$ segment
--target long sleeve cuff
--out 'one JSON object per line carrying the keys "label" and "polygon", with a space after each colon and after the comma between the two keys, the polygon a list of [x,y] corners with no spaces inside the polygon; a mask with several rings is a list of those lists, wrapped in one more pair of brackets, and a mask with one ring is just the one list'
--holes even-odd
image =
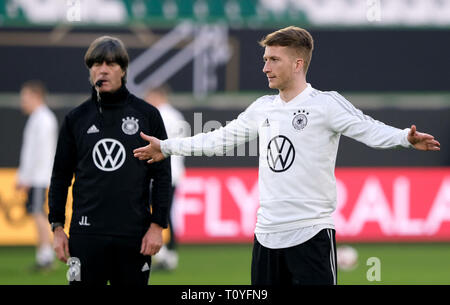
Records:
{"label": "long sleeve cuff", "polygon": [[408,148],[413,148],[414,146],[409,142],[408,137],[408,133],[410,132],[410,128],[405,128],[402,133],[402,143],[401,143],[403,147]]}
{"label": "long sleeve cuff", "polygon": [[168,141],[170,140],[162,140],[161,139],[160,144],[161,151],[164,157],[167,158],[170,154],[169,150],[168,149],[169,144]]}
{"label": "long sleeve cuff", "polygon": [[163,228],[168,228],[168,212],[167,208],[160,208],[158,212],[151,215],[151,222],[157,224]]}

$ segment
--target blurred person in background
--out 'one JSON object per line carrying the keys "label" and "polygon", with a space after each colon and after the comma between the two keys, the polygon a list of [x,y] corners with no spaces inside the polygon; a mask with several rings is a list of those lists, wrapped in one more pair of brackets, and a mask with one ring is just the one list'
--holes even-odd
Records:
{"label": "blurred person in background", "polygon": [[251,282],[255,285],[280,285],[337,284],[335,228],[332,216],[337,204],[336,193],[335,164],[340,136],[345,135],[376,149],[413,148],[421,150],[439,151],[440,145],[433,136],[417,131],[415,125],[402,130],[385,124],[365,115],[341,95],[333,91],[321,91],[314,88],[305,80],[312,56],[313,39],[309,32],[301,28],[290,26],[267,35],[259,44],[265,49],[263,57],[264,62],[263,72],[267,77],[269,88],[278,90],[279,94],[263,96],[254,102],[234,120],[220,129],[207,133],[201,133],[189,138],[161,140],[142,134],[140,135],[148,141],[149,145],[134,150],[135,157],[153,163],[163,160],[170,155],[225,155],[226,151],[253,139],[259,138],[259,181],[260,207],[257,214],[251,271]]}
{"label": "blurred person in background", "polygon": [[47,196],[47,189],[49,185],[56,146],[58,129],[58,125],[57,120],[54,114],[48,107],[45,102],[46,96],[46,89],[44,84],[38,80],[33,80],[23,83],[20,93],[20,105],[23,112],[29,116],[25,126],[20,156],[20,161],[16,184],[16,188],[27,193],[26,209],[27,213],[31,215],[35,222],[37,234],[36,261],[33,269],[37,271],[51,268],[54,258],[51,242],[50,229],[47,219],[47,215],[44,206]]}
{"label": "blurred person in background", "polygon": [[[177,186],[180,182],[184,175],[185,169],[183,156],[171,156],[172,186],[170,190],[169,223],[169,240],[153,258],[153,270],[161,269],[164,270],[174,270],[178,264],[178,255],[176,251],[177,244],[171,212],[176,191]],[[165,125],[168,138],[186,137],[187,134],[183,124],[185,122],[182,113],[172,106],[169,101],[170,89],[168,85],[162,85],[158,87],[150,89],[145,96],[145,100],[157,108],[161,115]]]}
{"label": "blurred person in background", "polygon": [[[49,219],[54,235],[54,248],[58,259],[69,264],[70,275],[68,279],[71,285],[106,285],[108,281],[112,285],[125,285],[142,286],[148,284],[151,265],[151,256],[156,254],[162,246],[162,230],[168,226],[169,193],[171,184],[170,158],[155,167],[132,157],[133,148],[146,142],[139,137],[139,130],[159,137],[167,138],[163,121],[157,109],[130,93],[126,86],[126,79],[129,57],[123,42],[117,38],[103,35],[91,43],[85,55],[85,63],[89,71],[89,79],[92,86],[91,97],[86,101],[66,115],[59,134],[49,193]],[[68,238],[64,231],[65,213],[68,188],[71,184],[74,174],[72,214]],[[153,179],[151,201],[149,186]]]}

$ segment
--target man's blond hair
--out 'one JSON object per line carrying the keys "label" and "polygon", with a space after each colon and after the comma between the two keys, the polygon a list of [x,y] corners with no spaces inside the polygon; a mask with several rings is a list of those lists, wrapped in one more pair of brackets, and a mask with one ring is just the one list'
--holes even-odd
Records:
{"label": "man's blond hair", "polygon": [[21,88],[22,90],[27,89],[29,90],[40,97],[43,100],[45,100],[47,94],[47,90],[45,84],[40,80],[29,80],[24,83],[23,83]]}
{"label": "man's blond hair", "polygon": [[311,35],[307,30],[294,26],[290,26],[285,28],[281,29],[269,34],[260,41],[259,44],[264,47],[269,46],[284,46],[289,47],[295,50],[298,55],[303,58],[304,64],[303,69],[306,76],[311,60],[313,48],[314,48],[314,43],[313,39]]}

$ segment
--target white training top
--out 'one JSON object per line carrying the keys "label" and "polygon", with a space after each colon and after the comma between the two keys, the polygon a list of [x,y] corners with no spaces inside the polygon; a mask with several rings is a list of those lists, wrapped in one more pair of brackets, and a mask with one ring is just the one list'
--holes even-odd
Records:
{"label": "white training top", "polygon": [[50,183],[54,158],[56,147],[58,131],[57,119],[53,113],[46,105],[42,105],[33,111],[26,123],[24,131],[20,157],[20,162],[18,172],[18,183],[32,187],[41,187],[46,188]]}
{"label": "white training top", "polygon": [[334,229],[334,226],[330,224],[316,224],[318,225],[309,226],[287,231],[271,233],[255,233],[257,239],[260,244],[267,248],[273,249],[277,249],[293,247],[303,243],[307,241],[313,237],[323,229]]}
{"label": "white training top", "polygon": [[[162,117],[165,127],[168,138],[169,139],[188,136],[187,129],[185,125],[186,123],[182,114],[170,104],[166,103],[158,107],[158,109]],[[184,160],[184,156],[171,156],[172,185],[176,186],[180,181],[184,175],[185,171]]]}
{"label": "white training top", "polygon": [[260,206],[257,213],[256,234],[281,232],[319,225],[333,228],[332,214],[337,207],[336,184],[334,172],[339,140],[341,134],[352,138],[374,148],[383,149],[412,146],[407,139],[408,129],[403,130],[386,125],[365,115],[337,92],[328,92],[316,90],[309,83],[307,88],[289,102],[284,102],[279,95],[263,96],[254,102],[234,120],[224,127],[208,133],[201,133],[189,138],[161,140],[161,149],[164,155],[223,155],[235,146],[259,137],[259,192]]}

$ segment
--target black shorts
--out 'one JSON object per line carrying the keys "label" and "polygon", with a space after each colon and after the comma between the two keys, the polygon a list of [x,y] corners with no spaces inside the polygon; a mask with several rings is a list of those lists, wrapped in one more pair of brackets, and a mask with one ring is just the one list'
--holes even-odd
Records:
{"label": "black shorts", "polygon": [[251,277],[252,285],[337,285],[335,229],[323,229],[311,239],[299,245],[288,248],[278,249],[270,249],[263,246],[255,239],[252,258]]}
{"label": "black shorts", "polygon": [[46,188],[38,187],[31,187],[28,191],[26,204],[25,205],[27,213],[30,214],[44,213],[44,205],[46,200],[47,190]]}
{"label": "black shorts", "polygon": [[69,240],[69,250],[71,257],[71,261],[79,261],[79,271],[67,277],[71,285],[106,285],[108,281],[112,285],[126,285],[141,286],[148,285],[151,265],[151,256],[145,256],[140,253],[142,238],[94,235],[82,234],[71,234]]}

